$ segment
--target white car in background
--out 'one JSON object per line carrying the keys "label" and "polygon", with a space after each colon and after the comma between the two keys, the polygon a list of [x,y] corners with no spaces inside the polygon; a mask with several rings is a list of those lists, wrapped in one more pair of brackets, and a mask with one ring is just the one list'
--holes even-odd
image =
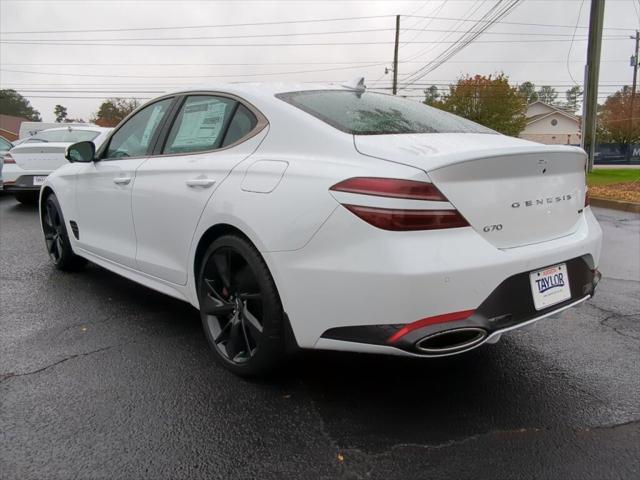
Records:
{"label": "white car in background", "polygon": [[3,175],[2,177],[3,165],[2,158],[14,145],[8,140],[1,136],[0,137],[0,191],[3,187]]}
{"label": "white car in background", "polygon": [[89,125],[81,127],[67,126],[43,130],[26,139],[3,155],[3,187],[5,191],[14,195],[19,202],[26,203],[36,203],[39,191],[47,176],[60,166],[69,163],[65,158],[66,147],[80,141],[92,141],[99,147],[112,129]]}
{"label": "white car in background", "polygon": [[230,84],[176,92],[152,100],[122,121],[98,151],[90,141],[69,146],[67,157],[71,162],[47,177],[40,196],[40,215],[46,248],[56,268],[69,270],[80,267],[88,260],[160,292],[184,300],[200,310],[203,327],[218,362],[239,375],[255,375],[270,371],[291,348],[324,349],[424,357],[458,354],[498,340],[503,333],[560,312],[591,298],[597,285],[602,232],[586,200],[585,151],[575,147],[543,145],[503,135],[446,112],[394,96],[367,92],[364,87],[299,84]]}

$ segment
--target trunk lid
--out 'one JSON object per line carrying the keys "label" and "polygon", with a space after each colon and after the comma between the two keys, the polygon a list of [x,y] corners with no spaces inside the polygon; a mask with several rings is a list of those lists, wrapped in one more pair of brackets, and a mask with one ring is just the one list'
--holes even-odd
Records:
{"label": "trunk lid", "polygon": [[54,142],[39,142],[37,143],[24,143],[13,148],[10,153],[17,165],[26,170],[41,170],[52,171],[69,162],[64,157],[66,149],[70,144],[66,142],[62,143]]}
{"label": "trunk lid", "polygon": [[355,136],[355,148],[362,154],[413,166],[426,171],[432,181],[481,236],[498,248],[511,248],[550,240],[574,233],[577,228],[585,197],[585,152],[575,147],[543,145],[501,135],[477,134],[418,134],[408,135]]}

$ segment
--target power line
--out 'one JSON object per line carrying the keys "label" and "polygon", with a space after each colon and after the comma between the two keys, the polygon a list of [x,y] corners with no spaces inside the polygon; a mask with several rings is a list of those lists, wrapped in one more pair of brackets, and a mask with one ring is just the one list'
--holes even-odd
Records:
{"label": "power line", "polygon": [[[395,31],[395,28],[375,28],[369,29],[311,32],[269,34],[241,35],[220,36],[162,37],[140,37],[118,38],[98,38],[92,37],[89,41],[93,42],[104,41],[120,42],[127,41],[162,41],[185,40],[219,40],[253,38],[267,38],[301,36],[350,34],[357,33],[369,33],[391,31]],[[559,33],[527,32],[486,32],[487,35],[520,36],[568,37],[575,37],[575,34]],[[8,42],[79,42],[83,43],[88,41],[87,38],[23,38],[17,39],[4,39]],[[431,29],[428,33],[466,33],[466,30],[439,29]],[[400,31],[417,31],[422,34],[424,29],[404,28]],[[401,42],[401,46],[412,43],[413,41],[419,34],[408,41]],[[608,38],[626,38],[626,35],[612,35]],[[585,37],[588,35],[581,35],[580,36]]]}
{"label": "power line", "polygon": [[[572,29],[576,26],[572,25],[550,24],[541,23],[521,22],[506,21],[502,20],[497,23],[507,25],[532,26],[540,27],[557,28],[568,28]],[[604,27],[604,30],[632,31],[632,28],[618,27]],[[460,20],[459,18],[447,17],[434,17],[438,20],[453,21]],[[586,29],[590,28],[587,26],[579,26],[576,28]],[[481,20],[468,20],[471,21],[477,22]],[[480,22],[488,22],[488,20],[483,20]],[[424,16],[421,18],[429,18]]]}
{"label": "power line", "polygon": [[574,42],[575,35],[577,30],[581,15],[582,10],[584,5],[584,0],[582,0],[579,9],[575,27],[573,33],[572,37],[572,41],[569,47],[566,60],[566,65],[567,71],[570,77],[574,83],[578,84],[572,75],[569,63],[570,63],[570,57]]}
{"label": "power line", "polygon": [[4,32],[2,33],[8,35],[29,34],[71,33],[93,33],[116,32],[141,31],[152,31],[167,30],[190,29],[219,28],[274,25],[278,25],[308,23],[316,23],[342,21],[363,20],[385,18],[394,17],[394,15],[376,15],[372,16],[363,16],[334,18],[293,20],[283,21],[242,23],[232,24],[220,24],[206,25],[184,26],[158,27],[140,27],[128,28],[106,29],[70,30],[21,31],[14,31]]}
{"label": "power line", "polygon": [[457,54],[473,42],[480,43],[487,42],[477,40],[484,32],[494,24],[501,20],[520,4],[522,0],[514,0],[500,8],[500,2],[494,5],[477,21],[469,28],[466,34],[464,34],[452,45],[439,54],[435,59],[423,67],[406,76],[407,85],[411,85],[425,76],[437,68]]}
{"label": "power line", "polygon": [[[237,47],[293,47],[316,46],[337,46],[360,45],[387,45],[394,44],[394,41],[351,42],[324,42],[302,43],[258,43],[226,44],[217,43],[177,44],[106,43],[99,43],[39,42],[12,40],[0,40],[0,44],[15,45],[69,46],[102,46],[125,47]],[[556,39],[524,40],[513,39],[515,40],[485,40],[475,41],[476,44],[523,43],[546,43],[571,42],[571,39]],[[414,41],[410,44],[455,44],[459,41]],[[626,40],[626,36],[610,36],[602,38],[605,40]],[[574,41],[586,42],[589,39],[585,38]]]}
{"label": "power line", "polygon": [[[224,78],[247,77],[273,76],[322,72],[355,69],[368,68],[374,66],[384,65],[384,63],[376,63],[374,64],[319,69],[277,72],[242,74],[226,74],[204,75],[188,75],[184,74],[175,76],[162,75],[163,78],[175,78],[179,79],[188,78]],[[7,69],[0,69],[1,72],[40,75],[63,76],[73,77],[112,78],[158,78],[157,75],[128,75],[106,74],[90,74],[70,73],[48,72],[19,70]]]}

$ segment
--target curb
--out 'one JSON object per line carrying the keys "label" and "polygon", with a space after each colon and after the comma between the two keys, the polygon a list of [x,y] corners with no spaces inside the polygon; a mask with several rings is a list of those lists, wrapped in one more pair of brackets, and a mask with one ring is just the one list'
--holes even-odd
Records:
{"label": "curb", "polygon": [[640,204],[622,201],[600,198],[589,197],[589,202],[590,206],[597,207],[606,208],[629,212],[636,213],[640,213]]}

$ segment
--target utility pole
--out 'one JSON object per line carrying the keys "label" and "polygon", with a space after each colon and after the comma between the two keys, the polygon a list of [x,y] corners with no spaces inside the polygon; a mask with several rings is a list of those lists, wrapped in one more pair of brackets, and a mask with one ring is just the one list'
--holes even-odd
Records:
{"label": "utility pole", "polygon": [[592,0],[591,2],[587,57],[587,62],[585,66],[585,92],[583,105],[582,128],[582,146],[588,154],[588,162],[587,171],[591,172],[593,167],[595,148],[599,73],[601,50],[603,23],[605,0]]}
{"label": "utility pole", "polygon": [[392,92],[395,96],[397,92],[397,86],[398,64],[399,39],[400,27],[400,15],[396,15],[396,19],[395,42],[394,52],[393,69],[393,81]]}
{"label": "utility pole", "polygon": [[[630,136],[633,131],[634,121],[639,121],[639,119],[634,118],[634,104],[636,93],[638,67],[639,61],[638,57],[639,53],[640,36],[640,32],[636,29],[635,37],[631,36],[630,38],[635,39],[635,52],[631,59],[631,63],[633,68],[633,78],[630,103],[629,124],[629,130]],[[629,142],[627,155],[629,163],[631,163],[632,152],[631,141]]]}

